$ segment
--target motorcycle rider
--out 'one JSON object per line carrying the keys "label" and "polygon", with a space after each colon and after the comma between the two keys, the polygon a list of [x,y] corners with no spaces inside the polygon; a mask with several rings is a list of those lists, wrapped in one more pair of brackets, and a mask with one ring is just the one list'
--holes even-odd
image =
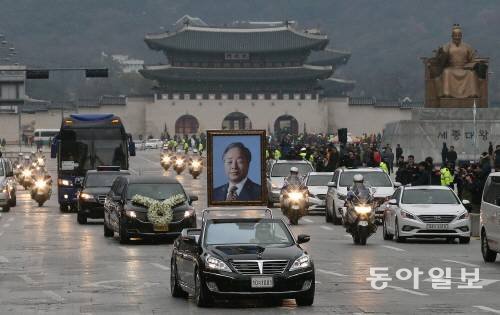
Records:
{"label": "motorcycle rider", "polygon": [[291,167],[290,170],[290,174],[289,176],[285,178],[284,183],[282,190],[282,191],[286,190],[289,186],[300,188],[303,186],[303,181],[299,176],[299,171],[297,167]]}
{"label": "motorcycle rider", "polygon": [[353,185],[348,192],[346,198],[346,206],[347,210],[344,216],[345,216],[344,221],[345,223],[350,224],[354,222],[348,222],[349,220],[347,219],[351,216],[347,215],[347,211],[351,211],[355,208],[349,206],[357,196],[363,195],[366,196],[370,194],[370,190],[366,187],[364,183],[364,179],[363,175],[359,174],[355,174],[353,178]]}

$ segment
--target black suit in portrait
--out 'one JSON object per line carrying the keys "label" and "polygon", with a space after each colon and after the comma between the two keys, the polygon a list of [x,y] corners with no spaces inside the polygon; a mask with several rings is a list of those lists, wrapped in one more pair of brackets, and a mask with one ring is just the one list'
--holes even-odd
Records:
{"label": "black suit in portrait", "polygon": [[[239,201],[257,201],[261,200],[262,195],[261,189],[261,185],[256,184],[248,178],[246,182],[236,200]],[[217,201],[225,201],[227,196],[229,187],[229,183],[218,187],[213,190],[212,200]]]}

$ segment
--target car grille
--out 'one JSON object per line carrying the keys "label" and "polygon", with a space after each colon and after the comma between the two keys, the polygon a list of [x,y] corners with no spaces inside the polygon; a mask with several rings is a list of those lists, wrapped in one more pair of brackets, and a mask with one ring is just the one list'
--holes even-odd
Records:
{"label": "car grille", "polygon": [[106,195],[99,195],[98,194],[97,199],[100,204],[104,204],[106,197]]}
{"label": "car grille", "polygon": [[280,274],[284,272],[288,264],[287,260],[260,261],[255,260],[256,261],[234,261],[231,263],[238,273],[246,275],[257,275],[261,274],[259,267],[259,262],[262,262],[262,274],[269,275]]}
{"label": "car grille", "polygon": [[421,215],[419,216],[418,216],[421,221],[425,223],[449,223],[455,219],[457,217],[453,215]]}

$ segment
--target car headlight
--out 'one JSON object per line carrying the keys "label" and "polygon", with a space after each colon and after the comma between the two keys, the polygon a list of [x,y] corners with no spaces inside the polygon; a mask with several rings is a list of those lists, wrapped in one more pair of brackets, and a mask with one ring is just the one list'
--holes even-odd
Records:
{"label": "car headlight", "polygon": [[469,212],[467,211],[463,213],[459,216],[458,220],[468,219],[469,217]]}
{"label": "car headlight", "polygon": [[80,196],[80,198],[86,200],[90,200],[94,199],[94,196],[90,194],[86,193],[81,193]]}
{"label": "car headlight", "polygon": [[230,268],[221,260],[212,256],[208,255],[207,254],[206,261],[206,267],[209,269],[221,271],[232,272]]}
{"label": "car headlight", "polygon": [[406,211],[402,210],[401,211],[401,217],[404,218],[410,219],[417,220],[416,216],[415,216],[412,214]]}
{"label": "car headlight", "polygon": [[311,265],[311,261],[310,256],[306,254],[301,254],[303,255],[296,259],[290,268],[289,271],[293,271],[310,267]]}
{"label": "car headlight", "polygon": [[132,218],[136,218],[137,216],[136,212],[132,210],[126,210],[125,212],[127,216]]}
{"label": "car headlight", "polygon": [[369,206],[355,206],[355,211],[359,214],[366,214],[371,212],[372,210],[373,209]]}
{"label": "car headlight", "polygon": [[59,179],[58,182],[60,186],[73,186],[73,184],[70,180],[64,179]]}
{"label": "car headlight", "polygon": [[345,195],[338,193],[337,194],[337,198],[341,200],[345,200],[346,199],[346,195]]}

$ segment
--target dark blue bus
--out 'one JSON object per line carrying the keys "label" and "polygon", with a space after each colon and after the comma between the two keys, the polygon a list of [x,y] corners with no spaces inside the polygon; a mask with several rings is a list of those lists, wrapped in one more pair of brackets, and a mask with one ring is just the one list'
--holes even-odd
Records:
{"label": "dark blue bus", "polygon": [[125,170],[129,168],[129,156],[135,156],[135,147],[129,134],[127,134],[120,118],[112,114],[73,114],[63,119],[59,134],[55,137],[51,147],[51,158],[57,158],[58,184],[58,199],[61,211],[76,209],[76,193],[87,171],[102,166],[117,166]]}

